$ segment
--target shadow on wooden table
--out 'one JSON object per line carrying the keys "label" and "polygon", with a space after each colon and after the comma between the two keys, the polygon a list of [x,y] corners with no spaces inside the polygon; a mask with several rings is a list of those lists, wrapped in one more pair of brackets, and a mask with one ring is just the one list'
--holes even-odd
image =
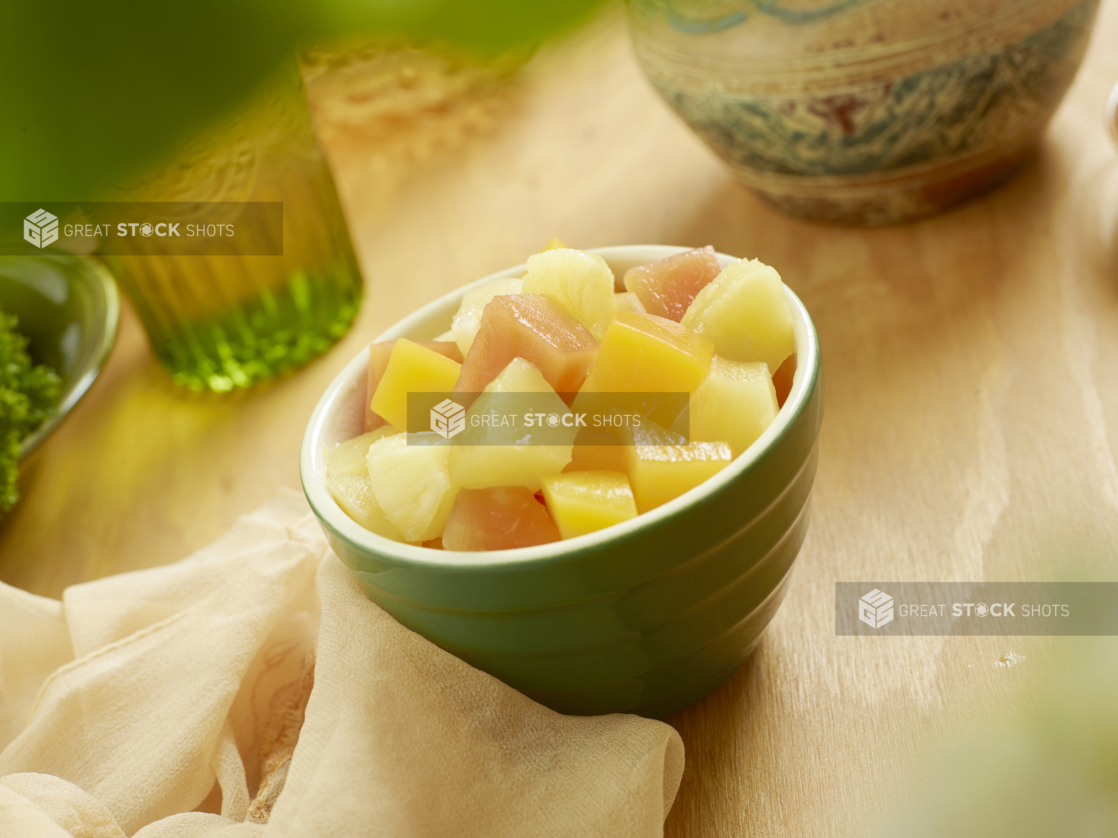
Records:
{"label": "shadow on wooden table", "polygon": [[720,812],[724,812],[726,800],[741,800],[746,782],[742,767],[734,757],[742,749],[742,740],[751,738],[745,718],[749,712],[750,698],[763,684],[767,639],[764,635],[758,648],[725,684],[702,702],[666,720],[681,734],[686,750],[685,770],[676,800],[665,824],[665,838],[685,838],[691,836],[733,834],[723,831],[727,824],[718,824],[723,830],[711,828]]}

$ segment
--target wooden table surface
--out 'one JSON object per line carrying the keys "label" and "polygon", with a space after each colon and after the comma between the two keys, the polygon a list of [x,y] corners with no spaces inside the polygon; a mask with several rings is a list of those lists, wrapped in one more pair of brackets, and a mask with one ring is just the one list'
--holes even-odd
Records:
{"label": "wooden table surface", "polygon": [[[109,364],[87,397],[24,472],[25,501],[0,527],[0,580],[53,597],[71,583],[176,560],[210,541],[282,486],[299,487],[297,454],[307,419],[321,391],[350,357],[381,330],[437,294],[524,259],[555,235],[580,248],[635,242],[704,245],[773,264],[805,302],[819,329],[825,363],[826,403],[811,527],[785,603],[753,658],[716,695],[672,720],[688,747],[686,776],[665,830],[669,836],[802,836],[862,834],[926,781],[925,757],[941,743],[983,729],[1029,701],[1030,691],[1073,642],[1019,638],[863,638],[834,636],[835,580],[1048,580],[1072,566],[1094,578],[1118,579],[1118,210],[1118,155],[1101,129],[1102,108],[1118,70],[1118,0],[1106,1],[1085,64],[1037,155],[1014,181],[986,198],[922,223],[870,230],[818,226],[782,216],[740,187],[655,96],[635,65],[620,17],[608,17],[567,43],[543,51],[516,77],[496,84],[458,73],[447,90],[411,83],[422,108],[380,105],[360,66],[311,80],[310,90],[366,277],[367,296],[354,329],[335,349],[302,372],[256,392],[225,399],[186,396],[169,385],[128,308]],[[1025,658],[1014,666],[997,665],[1009,653]]]}

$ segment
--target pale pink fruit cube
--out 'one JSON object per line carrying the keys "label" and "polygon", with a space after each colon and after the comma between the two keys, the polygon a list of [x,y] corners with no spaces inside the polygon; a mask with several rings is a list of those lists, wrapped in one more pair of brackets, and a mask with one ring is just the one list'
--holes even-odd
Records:
{"label": "pale pink fruit cube", "polygon": [[624,282],[626,290],[636,295],[648,313],[679,322],[699,291],[713,280],[722,270],[713,248],[708,246],[670,256],[645,265],[632,268],[625,273]]}
{"label": "pale pink fruit cube", "polygon": [[522,487],[497,487],[477,490],[464,489],[459,490],[442,536],[442,549],[456,551],[485,551],[510,549],[554,542],[560,539],[559,531],[546,509],[529,489]]}
{"label": "pale pink fruit cube", "polygon": [[478,331],[463,363],[459,379],[453,390],[457,393],[479,393],[516,357],[522,358],[533,364],[552,388],[561,395],[576,393],[581,386],[596,355],[598,344],[589,330],[572,315],[547,296],[540,294],[496,296],[485,308]]}

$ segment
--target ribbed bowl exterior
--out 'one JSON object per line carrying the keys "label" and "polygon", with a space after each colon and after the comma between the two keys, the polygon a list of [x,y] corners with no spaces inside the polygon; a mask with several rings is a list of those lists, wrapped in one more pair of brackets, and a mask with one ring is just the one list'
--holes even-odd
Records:
{"label": "ribbed bowl exterior", "polygon": [[539,559],[481,566],[403,561],[388,548],[380,550],[349,539],[316,507],[331,547],[358,578],[369,596],[402,624],[556,711],[589,715],[624,711],[662,718],[689,706],[714,690],[747,658],[780,604],[808,526],[811,490],[817,463],[816,441],[822,417],[821,372],[816,351],[814,369],[804,370],[807,388],[784,431],[742,472],[696,502],[604,541]]}

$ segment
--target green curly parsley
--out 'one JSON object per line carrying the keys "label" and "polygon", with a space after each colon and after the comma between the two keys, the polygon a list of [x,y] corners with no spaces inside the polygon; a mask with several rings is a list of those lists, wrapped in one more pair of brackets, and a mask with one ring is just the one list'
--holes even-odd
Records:
{"label": "green curly parsley", "polygon": [[53,413],[60,397],[62,380],[54,370],[44,365],[33,366],[26,350],[27,338],[15,331],[18,318],[0,312],[0,515],[10,510],[19,499],[16,483],[18,458],[22,441]]}

